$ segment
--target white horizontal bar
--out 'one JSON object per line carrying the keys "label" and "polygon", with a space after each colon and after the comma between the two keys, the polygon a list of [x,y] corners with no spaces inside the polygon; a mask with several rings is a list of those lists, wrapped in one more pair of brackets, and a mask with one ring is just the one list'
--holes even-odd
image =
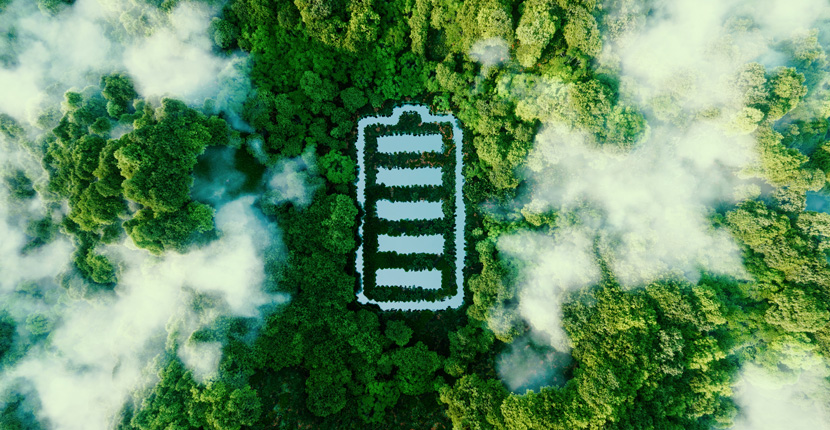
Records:
{"label": "white horizontal bar", "polygon": [[423,167],[421,168],[394,168],[390,169],[384,168],[379,168],[376,177],[376,183],[388,186],[438,186],[442,185],[442,173],[441,168],[433,167]]}
{"label": "white horizontal bar", "polygon": [[376,212],[378,218],[392,221],[407,220],[427,220],[443,218],[442,202],[416,201],[418,202],[394,202],[387,200],[380,200],[376,202]]}
{"label": "white horizontal bar", "polygon": [[383,136],[377,137],[377,151],[381,153],[418,152],[441,152],[443,144],[442,139],[442,135],[438,134],[419,135],[405,134],[399,135]]}
{"label": "white horizontal bar", "polygon": [[404,269],[395,268],[393,269],[379,269],[376,273],[376,286],[387,286],[408,288],[419,287],[426,289],[436,290],[441,288],[442,273],[438,270],[434,269],[430,270],[408,271]]}
{"label": "white horizontal bar", "polygon": [[378,252],[396,252],[400,254],[420,253],[439,254],[443,253],[444,244],[445,238],[441,235],[411,236],[398,236],[378,235]]}

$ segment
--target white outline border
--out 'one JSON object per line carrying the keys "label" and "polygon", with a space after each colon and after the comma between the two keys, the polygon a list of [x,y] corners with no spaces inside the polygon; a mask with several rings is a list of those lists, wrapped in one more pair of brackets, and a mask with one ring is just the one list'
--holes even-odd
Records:
{"label": "white outline border", "polygon": [[[427,106],[406,104],[395,108],[389,117],[378,116],[365,117],[358,121],[357,153],[358,165],[357,199],[365,214],[365,175],[366,171],[364,158],[365,146],[365,128],[371,125],[393,125],[397,124],[402,113],[407,112],[415,112],[419,114],[423,122],[449,122],[453,128],[453,141],[455,145],[456,162],[455,167],[455,202],[456,206],[455,215],[455,245],[457,291],[455,295],[433,302],[424,300],[414,301],[397,301],[383,302],[372,300],[366,297],[362,289],[357,294],[357,301],[364,304],[377,304],[383,311],[398,310],[418,311],[429,310],[443,310],[449,308],[457,308],[462,305],[464,293],[463,286],[463,272],[466,250],[464,232],[466,217],[462,191],[464,180],[462,172],[463,164],[463,133],[455,116],[450,114],[438,115],[432,115]],[[356,257],[356,269],[362,284],[364,271],[363,248],[362,239]],[[361,220],[358,232],[359,236],[363,239],[363,220]]]}

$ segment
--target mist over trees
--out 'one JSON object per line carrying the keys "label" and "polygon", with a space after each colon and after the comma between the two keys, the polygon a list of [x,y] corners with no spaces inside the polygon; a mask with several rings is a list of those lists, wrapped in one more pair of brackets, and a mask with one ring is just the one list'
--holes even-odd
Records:
{"label": "mist over trees", "polygon": [[[122,75],[109,75],[102,78],[100,91],[90,88],[83,93],[67,92],[65,96],[64,114],[50,139],[45,143],[43,162],[49,177],[48,190],[68,200],[67,231],[73,233],[78,244],[74,263],[88,279],[98,284],[115,284],[114,268],[105,256],[94,254],[95,243],[116,241],[123,228],[137,246],[158,254],[168,249],[184,252],[187,247],[213,231],[213,208],[190,199],[189,190],[193,180],[191,175],[199,156],[207,146],[227,145],[232,133],[225,121],[215,116],[208,117],[176,100],[162,99],[157,109],[138,97],[129,78]],[[119,125],[133,128],[116,139],[110,139],[110,131]],[[139,206],[128,218],[128,203]]]}
{"label": "mist over trees", "polygon": [[[764,413],[808,429],[826,423],[830,346],[830,214],[808,210],[808,196],[825,195],[830,172],[827,37],[830,8],[821,0],[710,1],[430,0],[229,0],[0,0],[0,265],[0,427],[14,429],[217,429],[312,428],[341,429],[438,428],[473,429],[762,428],[775,424]],[[406,101],[453,113],[464,128],[464,200],[467,216],[463,307],[441,311],[387,312],[354,300],[362,282],[356,275],[357,228],[366,210],[356,205],[356,124],[365,115],[384,115]]]}

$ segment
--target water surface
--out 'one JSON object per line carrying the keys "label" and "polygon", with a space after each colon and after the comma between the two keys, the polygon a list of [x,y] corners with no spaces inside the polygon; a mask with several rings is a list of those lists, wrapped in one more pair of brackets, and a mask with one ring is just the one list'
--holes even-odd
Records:
{"label": "water surface", "polygon": [[418,287],[426,289],[439,289],[441,285],[441,272],[435,269],[429,270],[410,271],[398,268],[392,269],[379,269],[376,273],[376,284],[379,286],[388,286],[409,288]]}
{"label": "water surface", "polygon": [[438,254],[442,254],[444,245],[444,237],[440,235],[408,236],[398,236],[378,235],[378,252],[395,252],[401,254],[419,253]]}
{"label": "water surface", "polygon": [[826,194],[817,192],[808,191],[806,194],[806,209],[811,211],[820,212],[830,213],[830,196]]}
{"label": "water surface", "polygon": [[442,173],[441,168],[432,167],[414,168],[395,168],[389,169],[380,167],[377,171],[376,182],[381,185],[390,186],[440,186],[442,183]]}
{"label": "water surface", "polygon": [[406,134],[399,134],[401,135],[381,136],[377,138],[378,152],[383,153],[416,152],[441,152],[443,144],[441,134],[420,135]]}
{"label": "water surface", "polygon": [[[383,310],[440,310],[460,307],[463,301],[463,273],[465,253],[464,228],[466,217],[462,194],[464,179],[462,174],[463,164],[463,155],[462,151],[463,133],[456,118],[451,114],[435,115],[431,114],[427,106],[413,105],[406,105],[395,108],[390,116],[380,116],[364,117],[358,122],[357,153],[359,174],[357,184],[357,202],[362,206],[366,206],[366,194],[365,130],[368,126],[397,124],[402,113],[407,112],[415,112],[419,114],[423,122],[450,123],[452,127],[452,136],[454,147],[453,154],[455,158],[455,229],[446,233],[454,233],[455,255],[449,256],[455,260],[455,272],[456,290],[454,294],[437,301],[398,301],[382,302],[370,299],[361,290],[357,295],[358,302],[376,304]],[[443,146],[441,134],[427,135],[416,135],[403,134],[378,137],[378,151],[386,153],[403,152],[440,152]],[[377,201],[378,216],[388,216],[390,220],[419,219],[421,212],[415,212],[403,219],[397,209],[405,206],[396,207]],[[361,277],[364,270],[364,249],[360,244],[356,257],[356,270]],[[437,218],[444,217],[442,212],[439,217],[440,202],[438,205],[425,205],[419,210],[428,211]],[[403,269],[382,269],[395,271],[382,276],[411,276],[412,272],[408,272]],[[408,284],[412,282],[406,278],[394,279],[382,278],[384,282],[395,283],[392,285]],[[440,277],[429,280],[431,288],[440,288]],[[381,272],[377,271],[377,285],[381,285]],[[363,222],[358,227],[359,236],[363,236]],[[411,202],[420,205],[426,202]]]}
{"label": "water surface", "polygon": [[416,201],[418,202],[394,202],[387,200],[378,200],[376,203],[376,213],[378,218],[394,221],[407,220],[426,220],[443,218],[442,202]]}

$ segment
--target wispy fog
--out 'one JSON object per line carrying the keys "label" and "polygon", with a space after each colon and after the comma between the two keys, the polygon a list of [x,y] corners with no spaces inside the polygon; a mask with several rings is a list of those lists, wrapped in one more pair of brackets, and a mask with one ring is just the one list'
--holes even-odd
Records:
{"label": "wispy fog", "polygon": [[[246,318],[255,330],[263,314],[289,299],[273,292],[272,280],[266,276],[264,258],[278,258],[283,251],[279,228],[264,218],[254,197],[237,187],[229,191],[226,179],[242,180],[230,165],[202,185],[208,201],[216,207],[217,239],[185,254],[170,253],[157,257],[135,247],[130,239],[95,249],[118,266],[118,282],[112,291],[92,292],[69,263],[75,245],[61,232],[45,245],[32,246],[31,222],[47,217],[59,223],[66,211],[65,204],[44,203],[40,195],[12,199],[10,189],[0,182],[0,315],[6,310],[17,326],[15,345],[0,367],[0,409],[12,393],[26,397],[24,409],[33,409],[47,429],[111,429],[124,404],[134,392],[150,386],[166,353],[176,353],[199,381],[215,377],[222,354],[221,336],[203,342],[191,336],[198,330],[213,330],[228,318]],[[102,74],[124,72],[132,78],[140,95],[152,99],[171,95],[209,113],[222,111],[236,128],[247,129],[236,115],[249,90],[248,61],[245,56],[217,54],[208,37],[209,20],[219,12],[217,8],[185,1],[167,15],[143,2],[128,0],[79,0],[52,16],[41,12],[33,1],[15,0],[0,17],[0,32],[17,34],[0,42],[0,113],[10,114],[26,126],[31,141],[48,129],[50,121],[37,121],[43,112],[56,112],[65,91],[98,84]],[[40,192],[47,181],[36,156],[0,134],[0,177],[22,170]],[[292,196],[303,196],[302,184],[296,184]],[[125,127],[114,130],[114,137],[129,130]],[[226,162],[232,151],[223,154]]]}
{"label": "wispy fog", "polygon": [[312,147],[306,150],[302,155],[294,158],[287,158],[280,161],[266,173],[267,189],[265,198],[272,202],[287,201],[299,207],[304,207],[311,203],[313,192],[320,182],[315,160],[315,154]]}
{"label": "wispy fog", "polygon": [[215,56],[212,51],[212,43],[207,34],[209,23],[216,11],[195,3],[184,2],[172,12],[166,25],[156,30],[148,37],[137,40],[125,48],[123,63],[128,73],[135,79],[137,92],[146,96],[162,96],[171,94],[188,103],[197,104],[209,98],[219,103],[219,108],[233,112],[241,106],[250,87],[246,86],[248,69],[246,61],[240,57],[227,58]]}
{"label": "wispy fog", "polygon": [[[210,327],[221,317],[259,318],[263,311],[286,300],[284,296],[265,293],[263,287],[267,284],[263,260],[266,252],[281,253],[278,229],[266,221],[254,206],[254,197],[248,196],[224,204],[215,216],[221,237],[204,247],[182,255],[173,253],[157,258],[142,250],[136,249],[129,239],[101,250],[120,265],[119,282],[113,294],[106,294],[91,300],[66,300],[51,309],[55,325],[46,342],[36,344],[18,364],[5,370],[0,377],[0,388],[20,377],[32,385],[41,403],[40,414],[58,429],[105,429],[132,392],[153,381],[155,361],[164,354],[165,346],[172,347],[197,378],[202,380],[214,376],[221,356],[221,345],[217,342],[197,342],[189,338],[197,330]],[[67,258],[65,254],[48,256],[55,267],[64,267]],[[36,268],[20,278],[39,275]],[[11,248],[4,256],[13,256],[18,251]]]}
{"label": "wispy fog", "polygon": [[0,189],[0,247],[0,294],[11,293],[18,285],[27,280],[52,279],[65,269],[69,261],[69,256],[73,249],[71,243],[65,239],[60,239],[21,255],[20,251],[30,240],[25,233],[26,223],[43,215],[42,202],[38,199],[34,199],[27,205],[26,212],[22,214],[16,214],[10,213],[7,202],[7,193]]}
{"label": "wispy fog", "polygon": [[[748,96],[735,81],[750,61],[770,67],[782,66],[787,57],[779,51],[782,40],[804,34],[827,9],[825,2],[769,0],[761,3],[748,1],[686,0],[671,2],[622,1],[606,9],[608,29],[597,67],[600,72],[619,76],[619,112],[633,108],[644,116],[647,125],[631,149],[621,149],[613,139],[602,144],[580,124],[575,87],[555,79],[503,73],[499,81],[501,94],[517,102],[517,116],[543,121],[523,175],[528,183],[519,208],[525,213],[559,212],[555,234],[518,233],[499,238],[499,251],[524,262],[519,278],[518,310],[535,331],[548,334],[550,345],[564,352],[570,348],[561,327],[561,310],[564,293],[596,283],[601,275],[596,259],[601,257],[624,287],[635,287],[666,276],[682,276],[695,283],[702,271],[746,278],[738,247],[726,231],[710,227],[715,207],[726,207],[754,194],[747,180],[758,160],[754,138],[750,134],[758,124],[746,119],[745,100]],[[652,7],[651,13],[636,15]],[[781,9],[780,17],[770,12]]]}
{"label": "wispy fog", "polygon": [[510,56],[507,42],[503,38],[495,37],[476,42],[471,48],[469,55],[472,59],[480,63],[487,68],[500,64],[508,60]]}
{"label": "wispy fog", "polygon": [[512,342],[509,353],[500,355],[496,364],[499,375],[511,391],[520,394],[525,394],[528,389],[538,392],[541,387],[548,386],[561,386],[565,384],[564,368],[570,363],[571,359],[569,355],[545,346],[539,346],[527,339]]}
{"label": "wispy fog", "polygon": [[826,368],[822,365],[814,363],[813,367],[786,375],[773,373],[752,365],[746,366],[742,371],[738,382],[735,387],[735,400],[739,408],[739,413],[732,430],[823,430],[830,429],[830,387],[827,379],[828,373]]}
{"label": "wispy fog", "polygon": [[134,79],[138,93],[146,97],[173,96],[190,104],[201,106],[207,98],[213,100],[217,109],[226,111],[234,124],[244,127],[236,114],[250,88],[247,72],[247,59],[239,56],[218,56],[214,54],[208,32],[209,21],[219,11],[201,3],[183,2],[168,15],[145,3],[128,0],[80,0],[53,16],[40,12],[33,1],[15,0],[0,17],[0,28],[3,32],[14,31],[17,36],[0,45],[6,64],[0,70],[0,110],[22,121],[34,123],[45,104],[60,101],[64,91],[73,87],[82,88],[88,85],[97,85],[101,76],[115,71],[127,73]]}

